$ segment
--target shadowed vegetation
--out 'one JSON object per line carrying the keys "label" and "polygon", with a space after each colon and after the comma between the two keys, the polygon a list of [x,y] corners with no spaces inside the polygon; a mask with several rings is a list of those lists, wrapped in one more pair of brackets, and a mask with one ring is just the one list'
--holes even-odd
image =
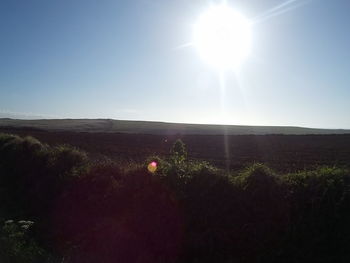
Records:
{"label": "shadowed vegetation", "polygon": [[[97,162],[80,150],[67,145],[51,146],[44,144],[33,138],[0,134],[0,224],[0,261],[5,263],[20,262],[131,262],[172,262],[176,263],[199,262],[349,262],[350,255],[350,170],[340,167],[324,167],[292,173],[275,172],[263,164],[253,164],[240,171],[228,172],[215,167],[209,163],[189,158],[183,141],[176,141],[167,156],[151,156],[142,163],[133,165],[114,162],[106,159]],[[157,163],[157,170],[152,173],[147,170],[147,165],[151,162]]]}

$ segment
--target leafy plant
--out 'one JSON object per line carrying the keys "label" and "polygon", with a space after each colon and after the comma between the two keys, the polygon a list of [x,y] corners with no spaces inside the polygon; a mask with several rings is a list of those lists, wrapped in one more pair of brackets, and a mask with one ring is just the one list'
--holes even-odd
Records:
{"label": "leafy plant", "polygon": [[0,243],[1,245],[0,252],[0,256],[1,262],[6,263],[30,263],[47,262],[47,255],[43,249],[38,246],[34,239],[30,235],[32,227],[35,223],[32,221],[27,221],[23,220],[17,221],[12,220],[8,220],[4,222],[1,231]]}

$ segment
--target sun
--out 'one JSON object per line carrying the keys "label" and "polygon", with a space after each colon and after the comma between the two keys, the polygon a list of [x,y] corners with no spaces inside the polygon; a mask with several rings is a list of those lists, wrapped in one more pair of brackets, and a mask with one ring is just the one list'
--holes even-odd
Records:
{"label": "sun", "polygon": [[237,70],[244,60],[249,55],[251,48],[251,22],[243,16],[243,15],[226,5],[219,5],[210,8],[200,16],[194,26],[194,30],[193,43],[203,60],[216,68],[224,70],[230,69]]}

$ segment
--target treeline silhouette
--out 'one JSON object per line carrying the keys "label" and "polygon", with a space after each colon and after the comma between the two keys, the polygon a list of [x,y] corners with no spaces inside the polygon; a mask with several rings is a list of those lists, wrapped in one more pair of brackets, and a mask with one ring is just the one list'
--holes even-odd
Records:
{"label": "treeline silhouette", "polygon": [[[67,145],[53,146],[46,145],[31,137],[24,138],[7,134],[0,134],[0,262],[8,263],[75,262],[123,262],[127,263],[156,262],[192,263],[201,262],[349,262],[350,256],[350,173],[346,167],[320,167],[314,170],[285,174],[277,174],[263,164],[254,164],[239,172],[228,172],[214,167],[207,162],[188,160],[186,146],[179,140],[175,142],[166,157],[151,156],[143,163],[133,165],[113,162],[107,159],[93,162],[86,153]],[[157,168],[151,172],[146,169],[150,163]]]}

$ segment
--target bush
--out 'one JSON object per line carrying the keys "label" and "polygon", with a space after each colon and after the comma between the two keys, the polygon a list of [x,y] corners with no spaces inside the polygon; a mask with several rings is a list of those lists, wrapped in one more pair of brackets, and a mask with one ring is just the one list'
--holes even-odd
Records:
{"label": "bush", "polygon": [[36,237],[39,243],[51,244],[51,216],[53,207],[56,200],[64,188],[70,184],[71,178],[78,177],[87,169],[87,159],[86,154],[68,146],[51,147],[41,143],[37,140],[31,137],[21,138],[17,136],[2,134],[0,137],[0,198],[1,202],[0,219],[9,218],[27,218],[36,222]]}
{"label": "bush", "polygon": [[31,228],[34,223],[35,222],[22,220],[15,222],[17,221],[12,220],[8,220],[4,222],[4,223],[0,232],[0,259],[2,263],[21,263],[26,262],[31,263],[48,262],[48,256],[42,248],[40,248],[30,235]]}
{"label": "bush", "polygon": [[61,199],[57,201],[55,221],[56,236],[68,242],[65,253],[70,257],[72,262],[173,262],[178,252],[181,235],[181,215],[177,207],[177,203],[169,191],[159,181],[156,177],[152,176],[143,169],[132,171],[126,174],[112,164],[93,167],[87,175],[76,180],[75,184],[64,192]]}
{"label": "bush", "polygon": [[[314,170],[282,175],[276,173],[263,164],[254,164],[238,173],[230,174],[212,166],[208,162],[191,160],[187,157],[186,146],[180,141],[176,141],[168,158],[151,156],[142,164],[129,164],[107,161],[91,162],[85,153],[66,145],[53,147],[43,144],[31,137],[22,138],[10,135],[0,135],[0,196],[2,203],[0,218],[26,218],[36,222],[34,232],[29,221],[8,221],[3,227],[0,234],[0,262],[40,262],[49,251],[55,253],[56,257],[69,263],[84,262],[226,262],[349,262],[350,256],[350,170],[332,167],[320,167]],[[157,170],[151,172],[147,171],[147,165],[155,161]]]}
{"label": "bush", "polygon": [[41,143],[37,140],[31,137],[21,138],[17,136],[7,135],[0,135],[0,186],[2,190],[0,194],[3,201],[3,212],[7,210],[13,216],[18,215],[13,209],[23,212],[18,214],[20,216],[32,215],[32,212],[39,213],[48,208],[49,203],[60,190],[67,179],[73,176],[77,176],[86,170],[87,164],[87,159],[86,154],[68,146],[50,147]]}
{"label": "bush", "polygon": [[350,227],[348,223],[350,219],[350,175],[349,171],[345,169],[326,167],[320,167],[313,171],[308,171],[286,175],[283,179],[288,187],[289,201],[291,206],[290,215],[291,220],[290,224],[289,241],[286,246],[287,256],[292,254],[297,258],[301,258],[304,260],[312,260],[318,262],[340,262],[347,261],[350,257],[349,249],[350,239]]}

